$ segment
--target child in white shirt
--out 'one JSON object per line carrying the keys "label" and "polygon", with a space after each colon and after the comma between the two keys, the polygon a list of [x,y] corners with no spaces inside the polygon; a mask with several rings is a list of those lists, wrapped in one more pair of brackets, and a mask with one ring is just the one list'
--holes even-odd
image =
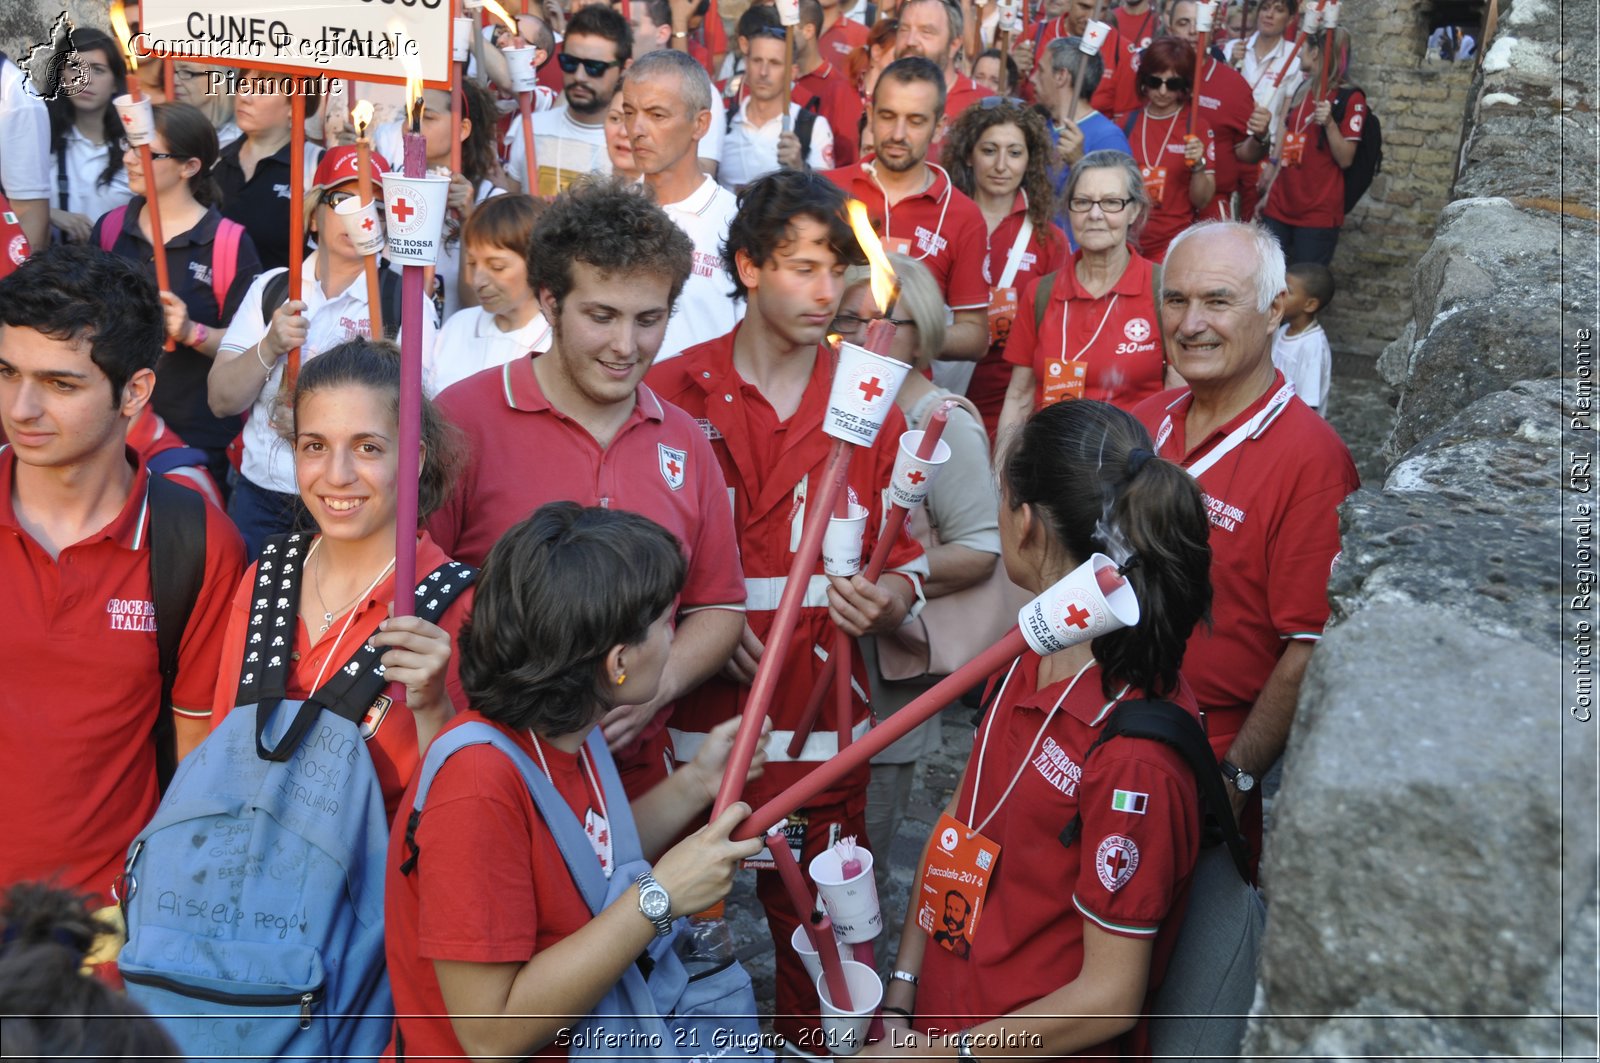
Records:
{"label": "child in white shirt", "polygon": [[1334,282],[1331,272],[1324,266],[1314,263],[1298,263],[1288,268],[1286,281],[1287,293],[1282,323],[1274,338],[1273,361],[1303,401],[1326,418],[1331,374],[1331,349],[1325,333],[1316,318],[1329,304],[1334,294]]}

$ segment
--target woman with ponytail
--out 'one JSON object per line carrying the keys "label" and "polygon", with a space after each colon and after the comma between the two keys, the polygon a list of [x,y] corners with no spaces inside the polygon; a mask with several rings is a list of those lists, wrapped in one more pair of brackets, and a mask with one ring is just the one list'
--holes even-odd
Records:
{"label": "woman with ponytail", "polygon": [[1002,439],[999,459],[1001,555],[1012,580],[1033,594],[1046,590],[1098,552],[1116,559],[1139,601],[1139,623],[1042,658],[1026,652],[1013,663],[990,702],[957,792],[924,852],[966,844],[991,851],[986,896],[949,890],[932,925],[919,927],[914,899],[884,1002],[885,1021],[902,1028],[867,1052],[908,1056],[972,1054],[981,1057],[1136,1056],[1143,1041],[1139,1014],[1162,977],[1199,849],[1199,802],[1193,775],[1176,751],[1158,742],[1123,737],[1088,755],[1112,711],[1123,700],[1161,699],[1198,713],[1180,669],[1189,632],[1207,616],[1210,601],[1208,524],[1198,488],[1184,470],[1153,456],[1154,444],[1134,417],[1108,404],[1083,399],[1046,407]]}

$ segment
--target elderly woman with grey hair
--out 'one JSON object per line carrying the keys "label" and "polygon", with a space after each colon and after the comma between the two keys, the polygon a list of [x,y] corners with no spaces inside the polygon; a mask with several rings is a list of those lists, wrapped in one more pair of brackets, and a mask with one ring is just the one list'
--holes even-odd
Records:
{"label": "elderly woman with grey hair", "polygon": [[[908,704],[956,664],[964,646],[979,651],[1002,634],[1016,612],[1003,607],[1009,582],[999,567],[998,498],[990,464],[989,438],[981,417],[971,403],[937,386],[924,373],[943,346],[946,320],[944,299],[925,265],[894,253],[888,257],[902,288],[895,307],[896,339],[889,355],[912,366],[895,399],[910,429],[924,428],[945,399],[955,399],[942,437],[952,454],[935,479],[926,500],[907,524],[925,549],[930,571],[924,582],[927,605],[896,632],[861,642],[871,681],[871,702],[879,720]],[[867,829],[879,858],[875,865],[882,890],[891,871],[887,855],[908,801],[916,763],[940,744],[937,716],[874,757],[868,792]],[[874,315],[868,267],[858,265],[845,272],[847,288],[832,331],[858,342],[866,321]],[[940,621],[953,613],[963,638],[956,647],[938,637],[952,626]]]}
{"label": "elderly woman with grey hair", "polygon": [[1033,411],[1066,399],[1094,398],[1130,410],[1146,397],[1181,382],[1166,357],[1160,327],[1159,302],[1160,266],[1140,256],[1131,246],[1148,215],[1151,203],[1133,158],[1119,151],[1091,152],[1074,167],[1063,198],[1077,250],[1062,269],[1022,288],[1004,357],[1014,368],[1000,419],[1000,433],[1026,420]]}

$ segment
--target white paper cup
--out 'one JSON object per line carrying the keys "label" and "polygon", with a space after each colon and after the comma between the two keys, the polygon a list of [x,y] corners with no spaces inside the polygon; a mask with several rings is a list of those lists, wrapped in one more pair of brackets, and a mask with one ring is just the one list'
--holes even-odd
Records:
{"label": "white paper cup", "polygon": [[999,14],[999,28],[1006,32],[1018,32],[1023,28],[1018,5],[1015,0],[1000,0],[998,8]]}
{"label": "white paper cup", "polygon": [[1087,23],[1081,39],[1080,50],[1084,55],[1096,56],[1109,36],[1110,26],[1106,23],[1092,20]]}
{"label": "white paper cup", "polygon": [[843,965],[851,1006],[848,1010],[837,1007],[831,1002],[825,977],[819,974],[815,981],[821,1005],[821,1017],[827,1049],[835,1056],[853,1055],[862,1048],[869,1025],[883,998],[883,987],[875,971],[868,965],[848,959]]}
{"label": "white paper cup", "polygon": [[1018,623],[1029,646],[1040,655],[1052,653],[1137,623],[1140,615],[1139,605],[1130,583],[1116,573],[1116,562],[1097,552],[1092,557],[1023,607],[1018,615]]}
{"label": "white paper cup", "polygon": [[153,115],[153,105],[150,99],[146,97],[135,102],[130,94],[116,97],[113,102],[118,114],[124,133],[130,144],[136,147],[150,144],[154,138],[155,130]]}
{"label": "white paper cup", "polygon": [[940,467],[948,461],[951,455],[950,447],[941,438],[936,444],[933,456],[927,459],[918,457],[917,452],[925,435],[920,429],[902,433],[890,485],[890,498],[893,503],[907,509],[912,509],[923,502]]}
{"label": "white paper cup", "polygon": [[775,6],[780,19],[780,24],[785,27],[791,27],[798,26],[800,19],[799,0],[776,0]]}
{"label": "white paper cup", "polygon": [[1301,30],[1308,34],[1317,32],[1321,24],[1323,11],[1313,4],[1307,4],[1300,12]]}
{"label": "white paper cup", "polygon": [[1210,32],[1213,28],[1218,5],[1217,0],[1208,0],[1197,5],[1195,14],[1196,30],[1200,32]]}
{"label": "white paper cup", "polygon": [[833,576],[850,577],[861,571],[864,531],[868,514],[867,508],[851,502],[848,507],[849,517],[832,516],[824,533],[821,551],[825,574]]}
{"label": "white paper cup", "polygon": [[867,849],[857,846],[855,853],[862,866],[861,872],[847,880],[842,873],[840,858],[831,848],[818,855],[808,864],[808,871],[819,891],[838,940],[846,945],[871,941],[879,935],[883,926],[875,879],[872,873],[873,857]]}
{"label": "white paper cup", "polygon": [[512,81],[514,90],[519,93],[533,91],[537,85],[537,76],[533,61],[536,50],[530,46],[519,48],[511,48],[503,50],[509,69],[509,75]]}
{"label": "white paper cup", "polygon": [[381,254],[385,246],[384,230],[378,202],[373,201],[362,204],[357,196],[343,201],[335,207],[335,213],[340,216],[359,254],[365,256]]}
{"label": "white paper cup", "polygon": [[[795,929],[791,937],[791,945],[800,958],[810,980],[814,982],[822,975],[823,969],[819,952],[812,949],[810,939],[805,926],[800,926]],[[826,929],[824,933],[825,939],[832,946],[843,961],[850,958],[841,948],[831,929]]]}
{"label": "white paper cup", "polygon": [[449,182],[447,178],[432,176],[409,178],[398,172],[384,174],[383,187],[388,256],[391,261],[399,264],[429,266],[437,263],[441,248],[441,239],[447,204]]}
{"label": "white paper cup", "polygon": [[452,62],[467,62],[470,56],[470,40],[474,27],[473,19],[462,17],[452,18]]}
{"label": "white paper cup", "polygon": [[860,446],[871,446],[890,410],[899,387],[910,367],[905,363],[879,355],[852,343],[840,343],[838,364],[833,378],[824,426],[826,435]]}
{"label": "white paper cup", "polygon": [[1340,11],[1340,5],[1337,1],[1329,4],[1322,12],[1321,26],[1323,30],[1331,30],[1337,28]]}

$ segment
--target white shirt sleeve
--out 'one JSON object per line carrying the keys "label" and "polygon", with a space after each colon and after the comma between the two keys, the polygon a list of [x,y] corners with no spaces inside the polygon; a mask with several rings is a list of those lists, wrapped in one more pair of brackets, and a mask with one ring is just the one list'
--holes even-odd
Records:
{"label": "white shirt sleeve", "polygon": [[267,324],[261,311],[265,285],[273,278],[288,271],[282,267],[264,272],[255,278],[240,301],[239,307],[223,336],[220,348],[237,351],[246,351],[255,346],[267,333]]}
{"label": "white shirt sleeve", "polygon": [[713,83],[711,87],[711,118],[707,135],[699,142],[697,153],[699,159],[720,164],[723,157],[723,147],[727,124],[727,111],[721,96]]}
{"label": "white shirt sleeve", "polygon": [[29,93],[24,86],[20,70],[8,60],[0,70],[0,188],[10,200],[50,200],[52,191],[51,158],[49,147],[49,118],[44,103]]}

